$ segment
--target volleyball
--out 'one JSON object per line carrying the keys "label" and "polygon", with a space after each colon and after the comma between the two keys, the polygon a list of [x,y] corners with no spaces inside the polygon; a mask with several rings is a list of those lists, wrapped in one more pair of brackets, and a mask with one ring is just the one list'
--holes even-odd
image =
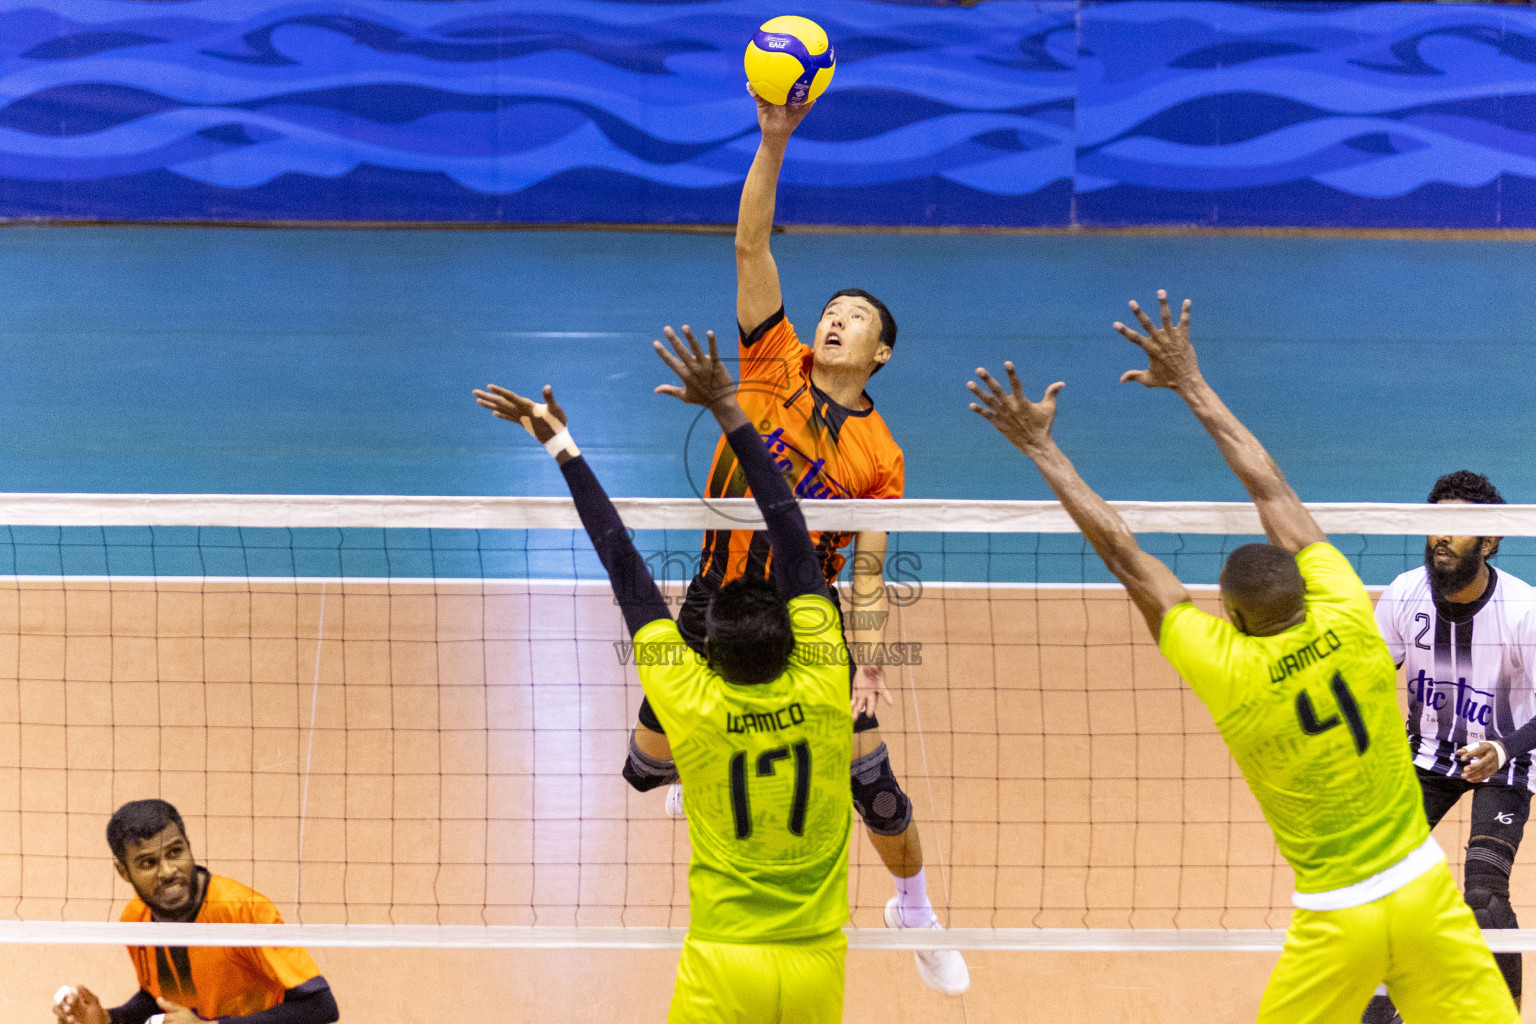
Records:
{"label": "volleyball", "polygon": [[747,77],[757,95],[767,102],[777,105],[806,103],[817,99],[829,85],[835,70],[834,51],[824,30],[812,20],[798,16],[780,16],[765,22],[757,31],[747,46],[744,61]]}

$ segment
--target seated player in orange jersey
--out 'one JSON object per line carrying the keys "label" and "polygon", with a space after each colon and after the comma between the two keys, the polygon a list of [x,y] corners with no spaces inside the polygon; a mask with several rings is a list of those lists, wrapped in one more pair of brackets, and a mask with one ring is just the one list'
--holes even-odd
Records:
{"label": "seated player in orange jersey", "polygon": [[[164,1014],[164,1024],[187,1024],[214,1018],[229,1024],[332,1024],[340,1015],[329,985],[305,949],[198,947],[128,947],[141,988],[127,1003],[107,1010],[89,989],[78,985],[63,994],[54,1011],[60,1024],[143,1024],[156,1014]],[[265,896],[236,881],[213,874],[195,862],[180,814],[168,801],[151,799],[130,802],[119,808],[108,823],[107,837],[118,873],[138,894],[123,911],[121,921],[271,924],[283,923],[275,906]]]}
{"label": "seated player in orange jersey", "polygon": [[[812,105],[778,106],[757,100],[761,141],[741,194],[736,238],[739,400],[798,498],[900,498],[904,488],[904,456],[864,387],[891,357],[896,338],[896,323],[884,303],[861,289],[838,290],[823,308],[810,349],[801,343],[786,317],[778,270],[770,249],[777,183],[789,138]],[[858,532],[851,579],[852,616],[844,612],[851,656],[852,709],[856,717],[851,778],[854,804],[881,859],[892,874],[896,892],[885,908],[886,925],[897,928],[939,928],[926,888],[921,844],[910,801],[892,770],[875,715],[878,698],[892,703],[882,675],[885,663],[905,659],[905,649],[887,648],[883,641],[888,605],[883,579],[887,539],[882,531]],[[726,582],[743,577],[769,579],[773,570],[767,533],[738,530],[707,532],[699,566],[676,619],[684,640],[702,653],[710,601]],[[666,812],[675,817],[686,809],[671,748],[656,713],[643,701],[622,774],[641,793],[671,783]],[[936,949],[915,954],[920,975],[931,988],[954,996],[969,989],[965,960],[957,950]],[[734,453],[722,437],[707,482],[707,497],[747,497],[751,492]],[[836,581],[845,564],[844,549],[855,535],[811,532],[835,603]]]}

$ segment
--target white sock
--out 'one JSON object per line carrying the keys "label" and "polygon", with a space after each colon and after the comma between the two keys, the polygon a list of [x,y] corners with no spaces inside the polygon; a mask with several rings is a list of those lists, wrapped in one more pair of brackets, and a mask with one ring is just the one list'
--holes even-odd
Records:
{"label": "white sock", "polygon": [[1378,997],[1384,997],[1388,995],[1388,990],[1386,984],[1380,984],[1376,989],[1374,995]]}
{"label": "white sock", "polygon": [[897,909],[903,927],[925,927],[935,921],[936,917],[926,891],[925,872],[921,868],[915,875],[905,878],[893,876],[898,896]]}

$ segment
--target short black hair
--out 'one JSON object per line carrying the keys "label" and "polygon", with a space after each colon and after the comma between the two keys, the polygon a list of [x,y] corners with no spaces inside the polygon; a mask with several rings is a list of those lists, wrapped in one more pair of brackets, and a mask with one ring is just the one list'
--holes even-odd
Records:
{"label": "short black hair", "polygon": [[[823,308],[823,314],[832,301],[840,297],[854,297],[862,299],[870,303],[880,316],[881,325],[879,342],[893,350],[896,343],[897,327],[895,320],[886,305],[877,298],[865,290],[856,288],[838,290],[828,299]],[[879,372],[884,364],[877,364],[871,374]]]}
{"label": "short black hair", "polygon": [[1504,504],[1505,500],[1486,476],[1465,469],[1443,475],[1435,481],[1427,500],[1430,504],[1449,500],[1477,504]]}
{"label": "short black hair", "polygon": [[160,799],[142,799],[123,804],[112,816],[107,825],[106,837],[115,859],[126,863],[126,846],[129,841],[139,842],[152,838],[174,823],[185,838],[186,832],[182,819],[175,807],[168,802]]}
{"label": "short black hair", "polygon": [[707,615],[707,651],[710,667],[731,683],[749,685],[771,682],[785,672],[794,641],[788,610],[772,583],[760,578],[740,577],[723,585],[710,603]]}
{"label": "short black hair", "polygon": [[[1430,504],[1445,501],[1458,501],[1474,504],[1502,504],[1506,503],[1497,489],[1486,476],[1467,470],[1459,470],[1444,475],[1437,479],[1427,499]],[[1500,542],[1496,539],[1492,550],[1487,557],[1491,558],[1498,554]]]}
{"label": "short black hair", "polygon": [[1246,616],[1269,621],[1283,620],[1303,606],[1305,599],[1305,582],[1296,564],[1295,555],[1283,548],[1265,543],[1241,545],[1230,553],[1222,569],[1219,580],[1221,590]]}

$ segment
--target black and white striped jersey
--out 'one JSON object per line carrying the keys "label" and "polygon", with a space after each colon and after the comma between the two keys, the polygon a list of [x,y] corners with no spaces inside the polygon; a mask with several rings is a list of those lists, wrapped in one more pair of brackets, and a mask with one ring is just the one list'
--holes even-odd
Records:
{"label": "black and white striped jersey", "polygon": [[1513,576],[1491,569],[1490,587],[1478,601],[1457,605],[1435,598],[1425,568],[1421,566],[1400,575],[1386,588],[1376,607],[1376,620],[1396,663],[1405,668],[1408,711],[1407,726],[1416,765],[1441,775],[1458,775],[1462,765],[1455,757],[1456,749],[1488,738],[1501,741],[1510,759],[1488,783],[1536,789],[1530,748],[1536,744],[1536,588]]}

